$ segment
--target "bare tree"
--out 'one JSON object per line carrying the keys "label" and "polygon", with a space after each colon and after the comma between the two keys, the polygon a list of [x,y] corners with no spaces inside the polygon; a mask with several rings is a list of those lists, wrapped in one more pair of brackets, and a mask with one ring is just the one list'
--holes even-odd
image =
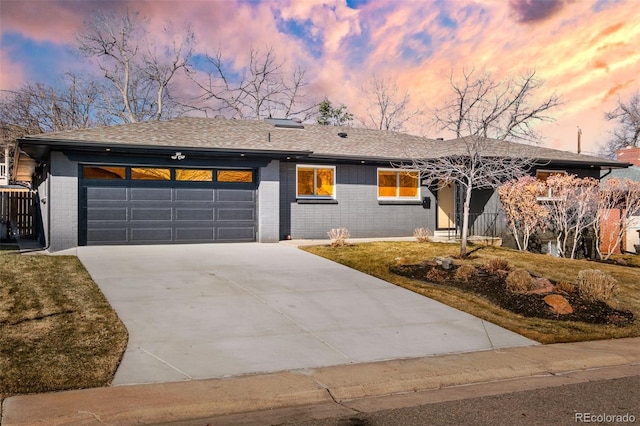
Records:
{"label": "bare tree", "polygon": [[534,140],[535,135],[531,125],[537,121],[552,119],[544,114],[560,102],[554,94],[538,105],[530,106],[528,101],[533,91],[541,86],[532,71],[518,80],[494,81],[486,73],[475,80],[472,73],[465,73],[462,83],[450,80],[452,93],[444,107],[434,110],[434,122],[443,130],[453,131],[457,137],[455,141],[441,142],[451,144],[447,154],[431,159],[415,159],[411,167],[418,168],[426,181],[437,185],[438,189],[454,182],[463,192],[461,256],[466,256],[472,191],[476,189],[494,189],[506,181],[523,176],[536,163],[536,159],[530,157],[526,145],[509,142],[504,139]]}
{"label": "bare tree", "polygon": [[540,136],[535,132],[534,125],[539,122],[552,121],[552,117],[546,114],[560,104],[560,97],[554,94],[533,105],[531,99],[544,83],[535,77],[535,71],[528,72],[516,78],[510,78],[503,80],[494,80],[490,73],[485,72],[477,77],[474,69],[469,72],[463,71],[462,81],[454,81],[453,72],[450,78],[450,84],[453,94],[443,107],[435,110],[434,117],[436,124],[443,130],[451,131],[458,137],[473,135],[502,140],[512,140],[537,143]]}
{"label": "bare tree", "polygon": [[305,88],[308,84],[306,70],[299,66],[289,71],[285,68],[286,61],[279,61],[273,48],[262,51],[252,48],[249,53],[248,65],[238,70],[231,67],[224,59],[220,48],[214,56],[206,55],[206,63],[210,69],[204,76],[194,71],[189,74],[201,91],[199,99],[204,105],[201,110],[229,116],[233,118],[248,119],[259,119],[271,116],[287,117],[298,116],[304,120],[312,116],[318,104],[309,105],[305,100]]}
{"label": "bare tree", "polygon": [[[546,205],[549,212],[549,220],[556,233],[558,253],[563,257],[575,258],[580,240],[585,230],[592,227],[597,218],[597,211],[599,195],[598,181],[592,178],[579,178],[575,175],[558,173],[550,175],[546,182],[551,195],[547,200]],[[568,244],[572,238],[572,245],[570,254]]]}
{"label": "bare tree", "polygon": [[179,34],[174,31],[171,23],[167,23],[163,31],[170,39],[174,40],[170,46],[159,46],[153,43],[147,35],[148,20],[140,19],[137,13],[132,16],[128,13],[124,16],[103,13],[95,13],[85,25],[85,29],[76,35],[79,51],[89,58],[93,58],[109,83],[101,95],[106,113],[116,122],[133,122],[163,118],[171,115],[170,109],[178,105],[171,96],[170,86],[177,72],[187,68],[193,51],[194,35],[188,26]]}
{"label": "bare tree", "polygon": [[3,91],[0,100],[0,123],[6,127],[20,128],[21,135],[93,127],[102,123],[97,106],[99,99],[99,86],[94,82],[83,79],[72,73],[68,73],[61,77],[59,84],[55,86],[38,83],[33,84],[29,83],[14,91]]}
{"label": "bare tree", "polygon": [[[48,132],[93,127],[103,123],[97,105],[99,101],[99,87],[95,82],[83,79],[72,73],[68,73],[61,77],[56,85],[48,85],[40,83],[28,83],[14,91],[0,91],[0,146],[6,146],[13,147],[17,139],[26,135]],[[9,149],[12,154],[14,149]]]}
{"label": "bare tree", "polygon": [[[594,229],[599,241],[596,247],[596,249],[600,258],[609,259],[612,254],[620,247],[624,236],[628,231],[632,223],[632,217],[640,211],[640,182],[632,181],[628,179],[622,179],[612,178],[607,180],[602,184]],[[604,245],[605,251],[601,250]]]}
{"label": "bare tree", "polygon": [[602,154],[609,157],[613,157],[618,150],[631,146],[634,147],[640,147],[640,92],[636,92],[626,101],[619,99],[617,106],[614,110],[606,113],[605,118],[610,121],[617,121],[616,129],[612,130],[610,138],[601,149]]}
{"label": "bare tree", "polygon": [[[535,159],[529,157],[523,145],[489,139],[479,136],[473,135],[457,139],[455,147],[450,147],[451,154],[428,159],[414,159],[412,164],[404,167],[420,170],[422,181],[428,185],[436,186],[438,191],[450,184],[454,184],[463,191],[464,197],[463,205],[460,255],[466,257],[472,192],[477,189],[495,189],[508,180],[524,176],[535,163]],[[501,148],[496,151],[496,144],[507,144]]]}
{"label": "bare tree", "polygon": [[365,127],[381,130],[402,131],[410,120],[422,114],[421,109],[409,109],[410,103],[410,96],[408,92],[401,93],[398,87],[395,83],[374,74],[370,82],[365,86],[361,87],[361,92],[367,107],[367,115],[359,119]]}
{"label": "bare tree", "polygon": [[511,180],[500,186],[498,191],[502,205],[506,215],[507,221],[516,242],[518,249],[522,251],[527,251],[531,236],[540,228],[544,226],[545,220],[548,214],[548,210],[538,200],[539,194],[545,190],[545,183],[532,176],[526,176],[516,180]]}

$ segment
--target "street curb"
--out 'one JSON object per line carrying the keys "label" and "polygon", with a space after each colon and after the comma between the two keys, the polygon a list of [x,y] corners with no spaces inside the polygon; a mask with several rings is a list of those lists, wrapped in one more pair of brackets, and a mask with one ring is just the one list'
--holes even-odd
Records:
{"label": "street curb", "polygon": [[184,421],[248,412],[316,404],[333,404],[362,399],[405,394],[457,386],[558,374],[620,366],[640,366],[640,338],[510,348],[487,351],[338,366],[227,378],[101,388],[9,397],[3,402],[2,426],[35,425],[147,424]]}

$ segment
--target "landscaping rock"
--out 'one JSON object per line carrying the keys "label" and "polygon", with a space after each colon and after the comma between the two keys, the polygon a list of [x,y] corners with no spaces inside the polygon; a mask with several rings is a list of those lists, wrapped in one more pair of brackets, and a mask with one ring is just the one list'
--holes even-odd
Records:
{"label": "landscaping rock", "polygon": [[[448,271],[436,264],[435,259],[431,260],[424,260],[419,264],[402,265],[394,264],[389,266],[389,272],[423,282],[414,284],[418,286],[429,285],[439,285],[452,286],[464,291],[482,296],[494,304],[515,313],[529,318],[534,317],[552,320],[577,321],[593,324],[612,324],[618,326],[634,323],[634,314],[628,310],[613,309],[614,303],[607,303],[582,298],[575,289],[575,285],[565,281],[558,281],[552,294],[514,293],[507,288],[505,280],[506,273],[474,267],[469,264],[453,265]],[[566,307],[560,311],[550,308],[549,300],[553,303],[560,295],[561,291],[563,295]],[[466,266],[471,268],[473,279],[465,279],[466,274],[458,274],[459,270]],[[558,314],[573,311],[566,314]]]}
{"label": "landscaping rock", "polygon": [[564,315],[573,313],[573,309],[571,305],[567,300],[567,299],[560,295],[556,294],[551,294],[544,297],[544,302],[551,307],[554,312],[561,315]]}
{"label": "landscaping rock", "polygon": [[453,264],[453,260],[452,258],[444,257],[437,257],[433,259],[435,263],[443,268],[443,269],[448,270],[452,268]]}
{"label": "landscaping rock", "polygon": [[544,278],[536,278],[534,281],[534,288],[527,293],[534,294],[540,294],[551,293],[554,289],[553,285],[548,279]]}

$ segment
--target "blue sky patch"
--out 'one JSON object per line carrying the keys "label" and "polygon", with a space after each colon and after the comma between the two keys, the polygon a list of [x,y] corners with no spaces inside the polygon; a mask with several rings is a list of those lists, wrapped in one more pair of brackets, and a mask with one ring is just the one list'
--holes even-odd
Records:
{"label": "blue sky patch", "polygon": [[[193,68],[197,71],[208,73],[212,73],[217,76],[217,72],[212,64],[207,58],[206,54],[194,54],[191,59]],[[226,52],[222,51],[222,69],[228,79],[232,82],[239,82],[242,77],[242,70],[237,70],[233,69],[228,65],[229,61],[226,61],[225,53]],[[210,54],[215,58],[215,53]]]}
{"label": "blue sky patch", "polygon": [[323,53],[323,39],[321,35],[322,34],[317,28],[319,36],[313,34],[314,27],[313,22],[309,19],[302,21],[291,19],[287,19],[285,20],[278,16],[276,18],[278,30],[285,34],[293,36],[302,42],[305,47],[314,58],[317,59],[321,58]]}
{"label": "blue sky patch", "polygon": [[450,15],[444,12],[442,12],[437,16],[436,20],[440,26],[447,28],[456,29],[457,29],[458,25],[456,21],[451,18]]}
{"label": "blue sky patch", "polygon": [[41,82],[48,84],[55,84],[58,76],[70,70],[69,64],[79,63],[77,57],[73,52],[71,47],[67,45],[62,45],[49,42],[37,42],[18,33],[4,33],[0,39],[0,43],[15,63],[22,63],[29,83]]}
{"label": "blue sky patch", "polygon": [[599,12],[607,8],[611,5],[615,4],[620,3],[623,1],[621,0],[597,0],[593,5],[591,9],[595,12]]}
{"label": "blue sky patch", "polygon": [[433,54],[432,37],[431,35],[425,32],[421,32],[408,36],[410,37],[405,38],[402,49],[402,55],[403,59],[408,60],[415,64],[419,64],[425,59],[429,57]]}
{"label": "blue sky patch", "polygon": [[361,6],[368,4],[369,0],[346,0],[346,3],[349,8],[353,9],[357,9]]}

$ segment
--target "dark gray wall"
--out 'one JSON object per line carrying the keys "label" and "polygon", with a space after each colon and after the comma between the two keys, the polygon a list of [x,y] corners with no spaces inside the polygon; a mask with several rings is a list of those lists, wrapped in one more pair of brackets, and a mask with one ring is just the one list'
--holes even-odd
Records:
{"label": "dark gray wall", "polygon": [[71,160],[62,152],[52,151],[50,157],[49,193],[47,197],[47,201],[49,220],[49,248],[51,252],[77,247],[78,243],[78,167],[77,162]]}
{"label": "dark gray wall", "polygon": [[284,239],[288,234],[294,239],[326,239],[328,231],[333,228],[346,227],[353,238],[412,236],[415,228],[422,227],[435,228],[435,202],[433,194],[425,187],[420,188],[422,197],[431,197],[431,209],[424,209],[421,204],[384,204],[377,201],[377,166],[338,164],[336,168],[336,189],[337,203],[329,204],[315,204],[296,200],[296,163],[288,162],[280,162],[280,238]]}
{"label": "dark gray wall", "polygon": [[265,211],[265,216],[259,218],[258,240],[264,242],[278,241],[278,194],[279,186],[277,182],[279,169],[277,161],[269,164],[269,160],[212,158],[200,158],[189,154],[184,161],[178,162],[171,160],[169,155],[130,156],[109,154],[67,153],[51,151],[49,172],[37,185],[39,195],[46,197],[41,210],[44,233],[48,238],[49,250],[53,252],[77,247],[79,234],[78,165],[82,163],[141,165],[153,165],[177,167],[193,167],[197,166],[210,167],[251,167],[259,169],[258,176],[264,176],[264,185],[261,181],[258,189],[259,205],[259,214]]}

